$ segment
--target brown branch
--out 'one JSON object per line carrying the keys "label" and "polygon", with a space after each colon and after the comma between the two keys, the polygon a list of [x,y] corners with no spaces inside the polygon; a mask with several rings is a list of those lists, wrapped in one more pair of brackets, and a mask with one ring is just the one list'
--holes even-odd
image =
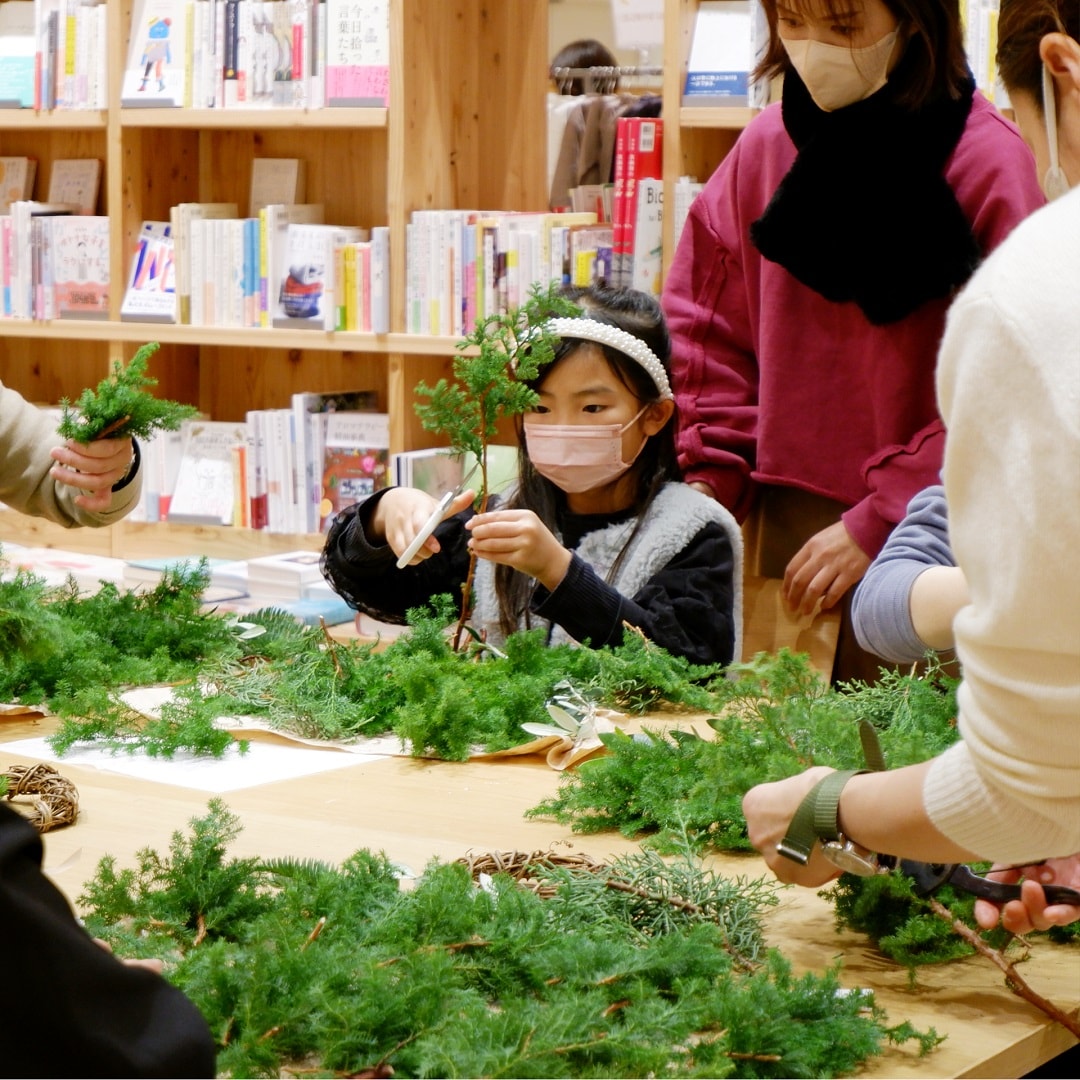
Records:
{"label": "brown branch", "polygon": [[937,915],[951,924],[954,931],[978,952],[997,966],[1005,975],[1006,985],[1018,995],[1059,1023],[1076,1037],[1080,1039],[1080,1021],[1070,1016],[1032,989],[1002,952],[989,946],[980,935],[960,920],[955,918],[946,906],[933,897],[927,897],[928,904]]}
{"label": "brown branch", "polygon": [[131,419],[130,415],[125,415],[115,419],[105,426],[94,439],[102,439],[109,436],[118,430]]}
{"label": "brown branch", "polygon": [[326,647],[332,659],[336,676],[340,678],[343,673],[338,657],[336,644],[333,639],[330,633],[324,617],[320,615],[319,620],[321,631],[323,635]]}
{"label": "brown branch", "polygon": [[326,917],[322,915],[317,922],[301,947],[300,951],[305,951],[311,943],[317,939],[326,925]]}

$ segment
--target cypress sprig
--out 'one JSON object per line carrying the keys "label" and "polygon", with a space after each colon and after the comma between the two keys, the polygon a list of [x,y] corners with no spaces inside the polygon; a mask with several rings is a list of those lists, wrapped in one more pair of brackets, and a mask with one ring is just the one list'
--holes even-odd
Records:
{"label": "cypress sprig", "polygon": [[73,404],[66,398],[61,398],[62,418],[57,430],[61,437],[85,444],[106,436],[117,437],[129,436],[146,439],[159,430],[178,430],[183,420],[198,416],[198,408],[155,397],[147,391],[158,382],[147,374],[149,358],[159,349],[159,343],[141,345],[127,366],[118,361],[113,363],[111,375],[99,383],[96,389],[85,389]]}
{"label": "cypress sprig", "polygon": [[[226,851],[239,826],[220,800],[211,800],[207,817],[193,821],[190,838],[175,833],[168,855],[140,851],[137,869],[121,869],[107,856],[80,898],[90,932],[110,942],[119,956],[162,956],[170,979],[190,996],[206,1019],[219,1047],[217,1071],[232,1076],[276,1076],[299,1067],[351,1075],[367,1070],[405,1076],[836,1076],[851,1072],[889,1043],[915,1040],[924,1053],[941,1040],[903,1024],[890,1027],[869,994],[842,994],[836,969],[796,979],[780,955],[763,951],[747,971],[731,958],[729,930],[708,919],[686,920],[643,934],[640,913],[611,909],[584,920],[571,916],[596,894],[591,875],[566,875],[554,901],[546,901],[499,873],[486,891],[476,887],[464,866],[432,863],[410,891],[402,892],[387,857],[359,850],[338,869],[310,861],[231,859]],[[703,874],[697,883],[690,860],[668,882],[690,896],[721,898],[726,912],[744,903],[747,928],[762,894]],[[611,874],[662,889],[660,868],[618,861]]]}

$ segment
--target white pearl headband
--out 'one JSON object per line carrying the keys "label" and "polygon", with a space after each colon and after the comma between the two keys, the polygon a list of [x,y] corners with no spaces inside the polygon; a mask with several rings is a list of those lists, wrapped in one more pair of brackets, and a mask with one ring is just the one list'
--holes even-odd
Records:
{"label": "white pearl headband", "polygon": [[665,368],[659,358],[645,342],[628,332],[617,327],[587,318],[554,318],[547,323],[546,330],[562,338],[572,338],[586,340],[609,346],[636,361],[648,374],[657,388],[661,400],[674,399]]}

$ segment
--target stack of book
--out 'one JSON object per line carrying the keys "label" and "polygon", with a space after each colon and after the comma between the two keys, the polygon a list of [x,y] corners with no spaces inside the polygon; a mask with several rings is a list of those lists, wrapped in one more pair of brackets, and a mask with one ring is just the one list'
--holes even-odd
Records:
{"label": "stack of book", "polygon": [[386,107],[389,93],[389,4],[382,0],[213,0],[136,0],[121,92],[123,107],[271,108]]}

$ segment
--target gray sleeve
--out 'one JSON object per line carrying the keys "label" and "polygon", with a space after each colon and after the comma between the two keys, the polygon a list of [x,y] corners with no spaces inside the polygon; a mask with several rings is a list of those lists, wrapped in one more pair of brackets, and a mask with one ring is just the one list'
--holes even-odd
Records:
{"label": "gray sleeve", "polygon": [[955,566],[955,561],[949,541],[947,513],[943,486],[937,485],[924,489],[910,501],[905,518],[897,525],[858,586],[852,603],[852,623],[858,642],[865,649],[895,663],[915,662],[924,655],[928,647],[916,633],[911,619],[909,599],[913,582],[923,571],[932,566]]}

